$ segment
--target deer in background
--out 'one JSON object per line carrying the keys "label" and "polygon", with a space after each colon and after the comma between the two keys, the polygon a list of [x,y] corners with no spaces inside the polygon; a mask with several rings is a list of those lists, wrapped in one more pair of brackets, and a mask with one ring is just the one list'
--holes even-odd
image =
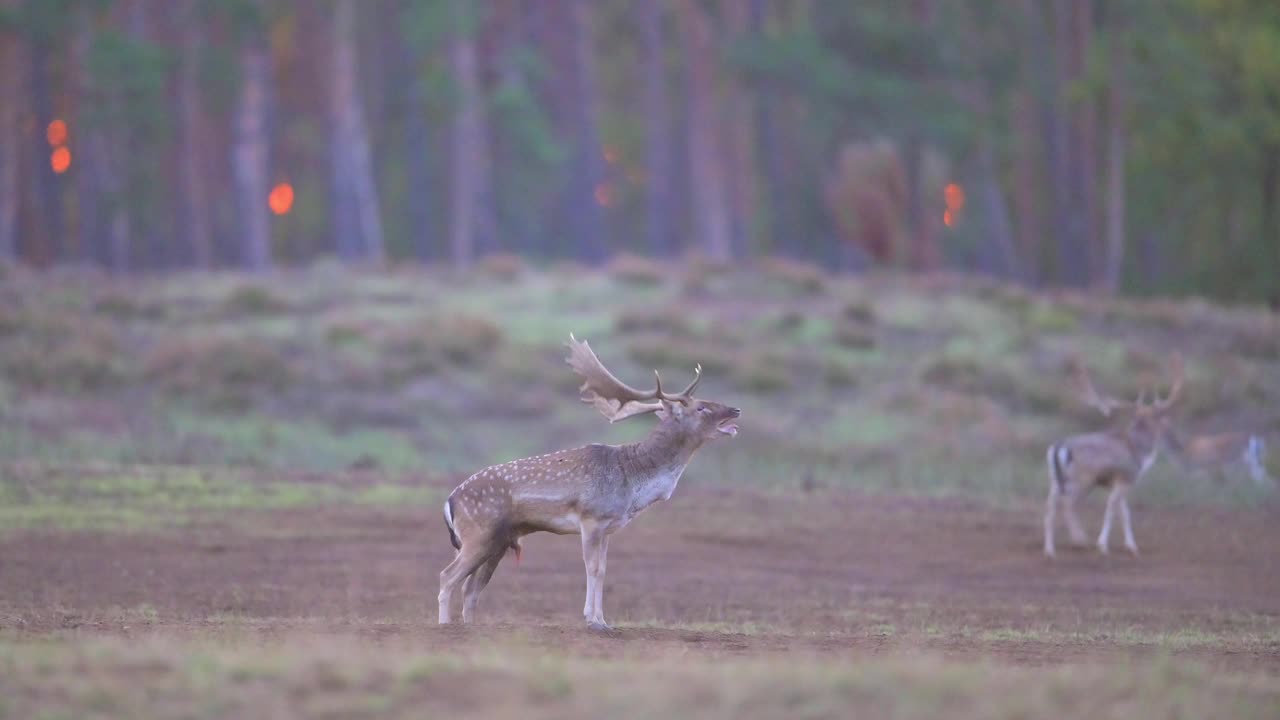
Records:
{"label": "deer in background", "polygon": [[1254,482],[1260,487],[1268,487],[1276,482],[1268,473],[1264,465],[1265,443],[1260,435],[1244,432],[1230,432],[1217,434],[1195,435],[1184,439],[1170,427],[1164,442],[1171,453],[1185,469],[1201,472],[1212,472],[1218,474],[1220,481],[1226,468],[1240,461],[1247,467]]}
{"label": "deer in background", "polygon": [[1086,402],[1107,417],[1121,410],[1126,416],[1123,423],[1107,431],[1072,436],[1050,446],[1046,457],[1050,483],[1044,518],[1044,553],[1051,558],[1055,555],[1054,531],[1057,508],[1061,503],[1073,544],[1083,545],[1087,542],[1084,531],[1075,512],[1075,503],[1089,490],[1097,486],[1109,488],[1102,527],[1096,543],[1100,552],[1107,554],[1112,521],[1118,510],[1123,526],[1125,547],[1136,556],[1139,552],[1133,535],[1127,495],[1155,461],[1158,447],[1169,430],[1168,414],[1180,394],[1184,379],[1184,367],[1181,355],[1174,355],[1171,364],[1171,390],[1163,400],[1157,395],[1151,403],[1144,402],[1144,393],[1131,402],[1099,395],[1082,364],[1076,363],[1074,373],[1081,393]]}
{"label": "deer in background", "polygon": [[701,365],[695,371],[695,378],[681,393],[666,394],[655,370],[655,389],[642,391],[622,383],[602,364],[586,341],[579,341],[570,334],[568,364],[584,379],[581,398],[612,422],[653,413],[659,421],[650,434],[640,442],[618,446],[596,444],[492,466],[471,476],[452,491],[444,506],[444,517],[457,555],[440,574],[439,623],[451,623],[451,601],[458,584],[464,582],[462,622],[472,622],[478,598],[509,549],[520,559],[520,537],[537,531],[580,535],[587,581],[583,616],[592,630],[607,630],[602,604],[608,537],[656,502],[669,499],[694,452],[711,439],[736,435],[740,409],[692,397],[701,377]]}

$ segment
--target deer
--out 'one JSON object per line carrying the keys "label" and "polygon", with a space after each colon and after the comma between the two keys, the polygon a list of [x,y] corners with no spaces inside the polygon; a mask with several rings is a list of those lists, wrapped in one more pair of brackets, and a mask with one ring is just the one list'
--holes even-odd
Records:
{"label": "deer", "polygon": [[615,377],[601,362],[588,343],[569,335],[567,364],[583,379],[579,396],[612,423],[653,413],[658,423],[642,441],[621,445],[594,444],[495,465],[473,474],[453,490],[444,504],[444,519],[457,555],[439,574],[439,624],[450,624],[452,599],[459,584],[463,584],[462,622],[472,623],[479,597],[508,551],[520,561],[522,536],[537,532],[580,536],[587,582],[583,616],[590,630],[610,631],[603,612],[603,594],[609,538],[651,505],[670,499],[694,452],[713,439],[736,436],[741,409],[693,397],[702,376],[701,364],[695,368],[693,381],[679,393],[667,393],[655,369],[653,390],[638,390]]}
{"label": "deer", "polygon": [[1166,446],[1184,469],[1202,473],[1213,472],[1221,480],[1226,469],[1238,462],[1244,464],[1254,482],[1260,487],[1269,487],[1277,482],[1268,473],[1263,461],[1266,451],[1262,435],[1246,432],[1230,432],[1196,435],[1184,438],[1171,427],[1166,435]]}
{"label": "deer", "polygon": [[1084,401],[1108,418],[1122,410],[1126,417],[1122,423],[1105,431],[1072,436],[1051,445],[1046,454],[1049,479],[1049,489],[1044,516],[1044,554],[1051,558],[1056,555],[1054,532],[1057,508],[1061,503],[1072,542],[1080,546],[1088,542],[1075,511],[1075,503],[1093,487],[1109,488],[1102,526],[1096,545],[1101,554],[1108,554],[1112,520],[1118,510],[1122,522],[1125,548],[1136,557],[1140,552],[1133,534],[1127,495],[1151,467],[1170,426],[1168,414],[1179,398],[1185,377],[1182,355],[1175,354],[1171,361],[1170,392],[1162,399],[1157,393],[1149,404],[1143,391],[1132,402],[1098,394],[1083,364],[1075,363],[1074,374]]}

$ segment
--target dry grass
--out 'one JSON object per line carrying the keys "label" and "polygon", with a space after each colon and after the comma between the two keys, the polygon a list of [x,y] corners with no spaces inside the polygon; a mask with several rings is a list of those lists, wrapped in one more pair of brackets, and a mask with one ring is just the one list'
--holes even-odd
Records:
{"label": "dry grass", "polygon": [[728,659],[688,653],[659,657],[615,657],[603,660],[521,646],[519,642],[474,646],[461,634],[452,653],[426,652],[403,645],[380,646],[350,637],[296,637],[274,643],[178,642],[160,637],[83,643],[6,641],[0,659],[0,717],[200,718],[413,717],[457,716],[496,718],[636,717],[769,718],[787,717],[998,718],[1054,717],[1067,718],[1202,717],[1273,718],[1280,702],[1280,687],[1274,678],[1215,673],[1193,664],[1164,660],[1131,667],[1067,666],[1048,669],[1021,669],[984,662],[950,662],[928,655],[879,659],[788,656],[754,659]]}

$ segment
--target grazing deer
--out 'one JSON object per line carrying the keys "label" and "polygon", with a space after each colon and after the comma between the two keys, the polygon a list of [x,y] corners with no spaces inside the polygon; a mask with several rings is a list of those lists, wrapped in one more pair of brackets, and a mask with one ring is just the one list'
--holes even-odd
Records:
{"label": "grazing deer", "polygon": [[1207,435],[1197,435],[1184,439],[1170,427],[1164,442],[1173,455],[1185,469],[1201,472],[1213,472],[1222,480],[1222,474],[1228,466],[1241,462],[1247,467],[1254,482],[1260,487],[1267,487],[1274,484],[1275,480],[1269,476],[1264,464],[1265,446],[1262,436],[1245,432],[1231,432]]}
{"label": "grazing deer", "polygon": [[1142,393],[1135,401],[1129,402],[1099,395],[1082,365],[1076,365],[1076,377],[1085,401],[1107,417],[1122,409],[1128,415],[1123,424],[1106,431],[1069,437],[1051,446],[1046,454],[1050,483],[1044,518],[1044,553],[1051,558],[1055,555],[1054,530],[1057,507],[1061,502],[1073,544],[1083,545],[1086,541],[1085,534],[1075,513],[1075,505],[1078,499],[1095,486],[1109,487],[1102,528],[1097,540],[1097,548],[1107,554],[1112,520],[1118,508],[1123,525],[1125,547],[1136,556],[1139,552],[1133,535],[1127,494],[1155,461],[1158,447],[1168,431],[1168,413],[1180,394],[1184,379],[1183,363],[1180,354],[1172,359],[1171,388],[1168,395],[1146,404]]}
{"label": "grazing deer", "polygon": [[591,629],[606,630],[602,601],[608,538],[655,502],[669,499],[694,452],[711,438],[736,435],[740,409],[692,397],[702,375],[699,365],[689,386],[677,394],[666,394],[655,370],[655,389],[642,392],[623,383],[604,367],[587,342],[570,337],[567,363],[584,379],[581,398],[613,422],[649,413],[657,414],[658,423],[644,441],[620,446],[596,444],[493,466],[473,475],[451,492],[443,512],[457,555],[440,574],[439,623],[450,623],[451,600],[457,585],[465,579],[462,622],[471,622],[479,596],[508,550],[520,557],[520,537],[538,531],[581,535],[587,583],[583,615]]}

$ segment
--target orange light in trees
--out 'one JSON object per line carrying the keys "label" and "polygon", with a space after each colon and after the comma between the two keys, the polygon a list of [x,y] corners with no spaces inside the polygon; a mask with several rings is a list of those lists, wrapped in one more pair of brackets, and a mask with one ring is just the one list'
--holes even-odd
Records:
{"label": "orange light in trees", "polygon": [[957,211],[963,208],[965,204],[966,198],[964,190],[959,184],[951,183],[944,187],[944,199],[948,209]]}
{"label": "orange light in trees", "polygon": [[65,146],[61,146],[54,149],[50,157],[50,164],[52,169],[55,174],[61,174],[66,172],[70,167],[72,160],[72,156],[70,150]]}
{"label": "orange light in trees", "polygon": [[46,139],[50,146],[56,148],[65,145],[68,139],[68,128],[66,122],[60,119],[55,119],[49,123],[46,129]]}
{"label": "orange light in trees", "polygon": [[594,196],[596,203],[606,208],[613,207],[616,201],[615,195],[612,186],[607,183],[603,182],[595,187]]}
{"label": "orange light in trees", "polygon": [[954,226],[956,220],[956,216],[951,209],[944,210],[943,220],[944,224],[948,227]]}
{"label": "orange light in trees", "polygon": [[269,207],[274,214],[279,215],[283,215],[289,212],[292,206],[294,199],[294,191],[291,185],[286,182],[282,182],[273,187],[269,194],[268,201]]}
{"label": "orange light in trees", "polygon": [[618,149],[616,147],[605,145],[602,151],[603,157],[608,164],[613,165],[618,161],[619,157]]}

